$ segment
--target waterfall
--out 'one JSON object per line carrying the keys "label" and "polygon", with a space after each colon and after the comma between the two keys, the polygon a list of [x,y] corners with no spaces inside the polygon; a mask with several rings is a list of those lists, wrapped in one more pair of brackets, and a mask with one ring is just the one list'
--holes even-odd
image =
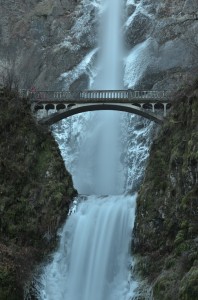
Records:
{"label": "waterfall", "polygon": [[103,300],[130,299],[132,289],[136,287],[136,283],[131,284],[128,270],[131,263],[129,253],[129,243],[132,227],[134,221],[135,197],[129,196],[125,197],[115,196],[100,197],[90,196],[77,205],[76,212],[70,215],[60,235],[60,245],[58,250],[54,255],[52,263],[47,266],[41,280],[42,289],[40,289],[40,293],[41,299],[54,300]]}
{"label": "waterfall", "polygon": [[[60,148],[67,167],[72,172],[74,184],[80,194],[89,194],[79,196],[75,200],[65,224],[59,233],[60,243],[58,249],[54,254],[50,263],[43,268],[42,274],[38,280],[36,295],[39,300],[128,300],[133,299],[138,284],[131,277],[131,270],[133,263],[130,253],[130,247],[132,231],[135,215],[135,195],[126,195],[126,188],[129,184],[125,169],[124,160],[120,157],[129,153],[123,141],[128,139],[128,130],[121,131],[123,117],[123,113],[106,111],[99,112],[71,118],[69,123],[62,124],[61,134],[58,128],[54,128],[54,134],[57,140],[61,143]],[[103,0],[100,43],[101,47],[98,62],[99,66],[98,73],[91,87],[99,89],[121,89],[123,84],[121,80],[122,70],[121,61],[122,55],[121,16],[122,0]],[[63,125],[68,130],[63,133]],[[133,170],[138,163],[134,161]],[[66,146],[61,142],[66,139]],[[135,170],[131,176],[136,177]]]}
{"label": "waterfall", "polygon": [[104,11],[102,15],[102,19],[100,29],[100,43],[99,66],[99,71],[97,76],[91,88],[99,89],[114,90],[123,88],[122,72],[122,63],[123,53],[122,44],[123,46],[121,31],[121,23],[122,0],[102,0],[103,2]]}

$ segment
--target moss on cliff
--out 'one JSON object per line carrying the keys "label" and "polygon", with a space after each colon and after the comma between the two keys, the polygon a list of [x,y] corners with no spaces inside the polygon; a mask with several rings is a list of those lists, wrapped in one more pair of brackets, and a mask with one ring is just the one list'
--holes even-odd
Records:
{"label": "moss on cliff", "polygon": [[160,130],[158,136],[153,143],[143,185],[141,187],[137,201],[137,208],[136,223],[134,231],[134,252],[140,254],[140,258],[136,267],[139,273],[144,277],[148,278],[153,285],[153,296],[155,300],[177,299],[194,300],[198,299],[198,291],[197,287],[198,277],[198,270],[197,266],[198,256],[198,252],[197,248],[198,244],[198,179],[198,92],[197,85],[186,91],[180,91],[176,97],[171,114]]}
{"label": "moss on cliff", "polygon": [[0,226],[1,230],[0,243],[0,299],[19,299],[23,299],[23,284],[29,277],[34,266],[48,253],[52,250],[56,243],[56,230],[62,223],[66,217],[71,199],[76,193],[73,187],[71,175],[66,171],[57,145],[47,128],[43,128],[36,124],[31,115],[30,109],[26,99],[21,99],[16,95],[8,94],[4,93],[0,99]]}

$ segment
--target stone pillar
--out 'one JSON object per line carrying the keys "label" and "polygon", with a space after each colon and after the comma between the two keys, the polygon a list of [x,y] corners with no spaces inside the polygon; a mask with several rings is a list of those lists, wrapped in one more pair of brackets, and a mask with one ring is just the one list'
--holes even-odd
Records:
{"label": "stone pillar", "polygon": [[163,103],[164,107],[164,117],[168,116],[167,115],[167,103]]}

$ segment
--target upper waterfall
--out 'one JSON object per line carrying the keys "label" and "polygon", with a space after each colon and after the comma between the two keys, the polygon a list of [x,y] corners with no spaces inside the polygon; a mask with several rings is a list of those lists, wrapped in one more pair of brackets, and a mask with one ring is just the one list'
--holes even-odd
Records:
{"label": "upper waterfall", "polygon": [[98,63],[99,69],[98,75],[97,75],[91,88],[100,89],[110,89],[114,90],[123,88],[122,79],[122,69],[123,49],[122,32],[121,30],[122,26],[121,22],[122,6],[122,1],[118,0],[102,0],[102,13],[100,25],[99,42],[99,46],[100,46]]}
{"label": "upper waterfall", "polygon": [[[122,79],[121,75],[122,71],[123,46],[121,30],[122,0],[102,0],[102,13],[100,22],[99,43],[100,48],[98,62],[98,73],[91,87],[94,89],[115,89],[117,90],[123,88]],[[121,114],[118,112],[106,111],[95,113],[98,117],[100,126],[96,135],[92,140],[96,138],[100,135],[100,141],[96,153],[96,159],[97,163],[95,168],[94,191],[97,194],[120,194],[124,192],[124,182],[123,178],[124,174],[123,167],[120,161],[121,152],[118,125],[120,122],[120,118]]]}

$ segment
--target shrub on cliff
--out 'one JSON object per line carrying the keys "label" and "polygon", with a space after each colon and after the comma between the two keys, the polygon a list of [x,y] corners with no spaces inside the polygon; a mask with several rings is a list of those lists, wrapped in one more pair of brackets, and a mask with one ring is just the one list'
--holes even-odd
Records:
{"label": "shrub on cliff", "polygon": [[65,220],[72,197],[76,194],[72,181],[71,175],[66,171],[57,145],[50,132],[47,128],[43,128],[36,124],[31,114],[27,99],[22,99],[15,93],[9,93],[7,91],[0,96],[0,228],[1,232],[0,243],[0,251],[1,255],[0,266],[0,279],[1,283],[0,294],[0,299],[22,299],[23,289],[23,285],[25,281],[30,275],[35,263],[40,261],[56,244],[56,233],[57,229]]}
{"label": "shrub on cliff", "polygon": [[[153,143],[143,185],[141,187],[137,201],[137,214],[136,223],[134,231],[134,248],[136,253],[140,253],[146,260],[146,267],[144,264],[144,269],[148,269],[152,271],[145,275],[154,285],[154,300],[169,299],[178,299],[193,300],[198,299],[196,284],[194,283],[198,281],[197,266],[198,257],[197,244],[198,187],[198,85],[196,81],[193,86],[181,90],[174,96],[172,112],[160,130],[158,136]],[[139,270],[142,272],[141,262],[139,262]]]}

